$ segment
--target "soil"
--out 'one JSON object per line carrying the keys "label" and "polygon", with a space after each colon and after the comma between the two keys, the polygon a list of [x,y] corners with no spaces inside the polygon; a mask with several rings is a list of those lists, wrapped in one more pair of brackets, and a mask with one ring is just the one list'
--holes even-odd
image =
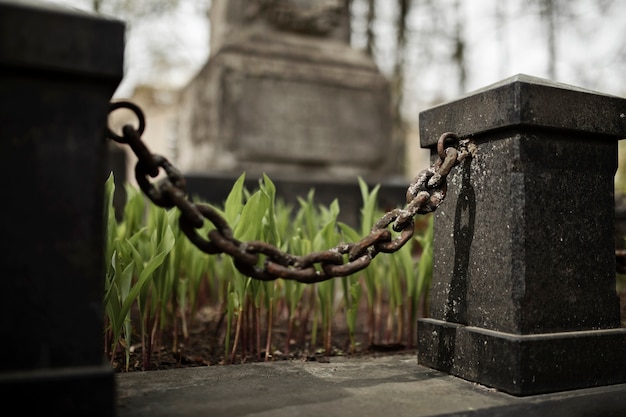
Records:
{"label": "soil", "polygon": [[186,339],[178,332],[176,343],[171,329],[162,333],[162,340],[153,346],[149,364],[144,365],[141,344],[131,346],[127,368],[124,349],[119,349],[112,363],[115,372],[127,372],[221,365],[232,365],[255,362],[292,360],[328,362],[334,357],[339,356],[359,358],[398,354],[417,353],[416,347],[398,343],[385,343],[364,345],[363,342],[369,338],[364,329],[354,337],[359,342],[354,350],[350,348],[347,329],[333,328],[332,347],[329,352],[321,348],[311,349],[310,338],[306,337],[299,343],[292,339],[287,350],[286,324],[275,326],[272,336],[272,350],[268,353],[263,349],[257,352],[243,352],[238,349],[235,359],[231,361],[230,355],[225,355],[224,338],[218,330],[224,326],[216,317],[207,318],[201,316],[190,330]]}
{"label": "soil", "polygon": [[[201,334],[193,334],[185,342],[179,343],[176,351],[163,344],[153,353],[148,370],[160,370],[191,367],[223,365],[228,365],[224,358],[223,345]],[[408,348],[404,345],[372,345],[354,352],[339,349],[335,346],[330,354],[318,351],[312,352],[303,347],[293,346],[288,354],[276,350],[266,359],[264,350],[259,355],[253,354],[237,359],[232,365],[255,362],[292,360],[307,361],[329,362],[335,356],[360,357],[375,357],[383,355],[390,355],[400,353],[417,353],[415,348]],[[125,370],[125,361],[123,353],[117,355],[113,365],[116,372],[126,372],[143,371],[141,349],[137,348],[130,355],[129,368]]]}

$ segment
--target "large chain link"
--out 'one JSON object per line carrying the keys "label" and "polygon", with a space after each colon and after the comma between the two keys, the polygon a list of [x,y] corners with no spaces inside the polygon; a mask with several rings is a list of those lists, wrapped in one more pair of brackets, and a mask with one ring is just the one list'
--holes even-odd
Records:
{"label": "large chain link", "polygon": [[[164,156],[152,154],[141,138],[146,125],[142,110],[136,105],[126,101],[111,103],[110,112],[123,108],[130,110],[136,115],[139,124],[136,129],[131,125],[123,125],[121,137],[107,127],[107,136],[116,142],[129,145],[138,159],[135,169],[135,177],[140,188],[155,205],[168,209],[176,207],[181,211],[179,222],[182,231],[198,249],[209,254],[225,253],[231,256],[237,269],[243,274],[259,280],[268,281],[280,278],[306,283],[313,283],[350,275],[367,267],[378,253],[393,253],[403,247],[414,235],[414,216],[432,212],[443,202],[447,190],[447,177],[453,167],[470,155],[469,140],[461,140],[453,133],[448,132],[441,135],[437,145],[438,158],[434,164],[418,174],[408,188],[406,196],[407,205],[404,209],[397,208],[386,213],[375,223],[369,235],[355,243],[344,243],[330,249],[299,256],[283,252],[273,245],[260,241],[241,242],[234,237],[233,232],[225,219],[211,205],[194,203],[188,200],[185,192],[186,182],[180,172]],[[197,229],[203,227],[206,218],[216,227],[208,232],[208,239],[199,235]],[[166,173],[165,177],[153,183],[148,177],[157,178],[161,169]],[[394,238],[389,228],[400,234]],[[262,267],[259,255],[265,255]]]}

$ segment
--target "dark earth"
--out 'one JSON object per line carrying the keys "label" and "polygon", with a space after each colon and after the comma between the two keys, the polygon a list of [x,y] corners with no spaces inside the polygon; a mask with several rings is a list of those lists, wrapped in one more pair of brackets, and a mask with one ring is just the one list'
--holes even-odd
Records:
{"label": "dark earth", "polygon": [[[161,370],[177,368],[222,365],[226,365],[224,358],[223,345],[213,337],[201,333],[191,334],[188,340],[179,343],[177,352],[163,344],[152,356],[149,370]],[[306,361],[329,362],[333,356],[362,357],[373,357],[398,353],[417,353],[416,348],[408,348],[404,345],[372,345],[354,352],[334,348],[330,355],[320,351],[312,352],[303,347],[293,346],[289,354],[283,353],[279,350],[275,350],[267,360],[271,361],[295,360]],[[142,360],[140,348],[131,353],[128,372],[143,371]],[[265,351],[258,355],[250,355],[244,358],[239,358],[231,365],[265,361]],[[118,355],[113,363],[116,372],[126,372],[123,353]]]}
{"label": "dark earth", "polygon": [[160,370],[189,367],[224,365],[232,365],[255,362],[292,360],[328,362],[335,356],[354,357],[372,357],[397,354],[417,353],[416,347],[398,343],[378,343],[368,344],[362,343],[369,338],[362,326],[359,334],[355,335],[358,344],[353,351],[350,347],[347,329],[333,328],[332,349],[328,352],[321,348],[312,349],[309,345],[309,336],[305,337],[304,343],[298,343],[292,339],[289,345],[289,350],[286,354],[286,325],[277,325],[272,333],[272,351],[266,356],[265,350],[242,354],[240,348],[234,361],[230,362],[225,355],[223,335],[218,331],[224,325],[210,315],[199,315],[190,330],[187,340],[179,333],[175,350],[172,330],[164,331],[160,342],[153,349],[148,368],[144,367],[140,343],[132,346],[127,370],[124,350],[119,349],[112,363],[116,372],[129,372],[151,370]]}

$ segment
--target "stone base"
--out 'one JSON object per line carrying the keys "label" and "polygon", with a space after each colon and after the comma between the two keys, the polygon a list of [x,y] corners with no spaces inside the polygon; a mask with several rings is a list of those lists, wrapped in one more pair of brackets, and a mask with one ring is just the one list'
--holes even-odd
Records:
{"label": "stone base", "polygon": [[53,415],[70,416],[111,417],[116,416],[115,385],[114,373],[110,365],[106,364],[102,366],[88,366],[25,371],[5,372],[0,373],[0,391],[5,399],[10,403],[19,400],[18,408],[21,415]]}
{"label": "stone base", "polygon": [[523,396],[608,385],[626,382],[626,329],[622,328],[600,330],[524,335],[511,334],[432,319],[420,319],[418,323],[418,363],[422,365],[519,396]]}

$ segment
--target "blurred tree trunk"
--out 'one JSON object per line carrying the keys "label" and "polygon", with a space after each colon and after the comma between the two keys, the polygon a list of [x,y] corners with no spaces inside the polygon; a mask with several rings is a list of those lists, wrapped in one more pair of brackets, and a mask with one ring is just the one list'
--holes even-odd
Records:
{"label": "blurred tree trunk", "polygon": [[345,19],[347,24],[348,30],[347,38],[349,42],[352,36],[352,26],[351,9],[353,0],[345,0],[344,5],[343,16],[345,16]]}
{"label": "blurred tree trunk", "polygon": [[499,50],[499,67],[500,78],[504,78],[507,74],[510,60],[509,56],[507,33],[506,29],[508,20],[507,11],[506,13],[507,3],[498,1],[495,4],[495,11],[494,16],[496,23],[496,33]]}
{"label": "blurred tree trunk", "polygon": [[561,32],[561,27],[568,28],[574,28],[582,33],[586,33],[589,37],[593,32],[593,28],[585,27],[580,26],[577,21],[581,19],[581,4],[590,7],[594,7],[599,11],[601,16],[605,16],[616,2],[613,0],[580,1],[582,0],[534,0],[534,4],[538,7],[538,12],[541,23],[544,27],[547,45],[547,72],[550,79],[556,80],[559,76],[557,66],[559,59],[559,36]]}
{"label": "blurred tree trunk", "polygon": [[398,10],[397,19],[395,24],[396,30],[396,47],[391,84],[392,116],[394,144],[394,152],[395,166],[398,173],[404,173],[406,164],[405,158],[406,148],[407,132],[404,118],[402,114],[405,84],[405,72],[406,70],[405,61],[407,41],[407,20],[410,10],[411,4],[411,0],[398,0]]}
{"label": "blurred tree trunk", "polygon": [[456,0],[454,4],[454,17],[455,21],[454,26],[453,41],[452,60],[457,69],[459,94],[462,94],[466,92],[467,77],[467,66],[465,54],[466,44],[464,34],[464,17],[461,11],[460,1]]}
{"label": "blurred tree trunk", "polygon": [[366,30],[366,51],[370,56],[374,56],[375,41],[375,37],[374,24],[376,17],[376,0],[367,0]]}
{"label": "blurred tree trunk", "polygon": [[101,7],[103,0],[93,0],[92,3],[92,7],[94,11],[98,13],[101,12]]}
{"label": "blurred tree trunk", "polygon": [[394,118],[400,123],[401,117],[400,109],[401,109],[404,86],[405,65],[405,59],[407,39],[407,18],[410,7],[410,0],[398,0],[399,11],[397,16],[396,27],[396,47],[395,60],[393,68],[392,83],[392,90],[394,94],[393,106]]}
{"label": "blurred tree trunk", "polygon": [[548,64],[548,76],[550,79],[555,80],[557,76],[556,66],[557,58],[557,14],[560,8],[557,4],[557,0],[541,0],[540,5],[540,16],[545,25],[547,34]]}

